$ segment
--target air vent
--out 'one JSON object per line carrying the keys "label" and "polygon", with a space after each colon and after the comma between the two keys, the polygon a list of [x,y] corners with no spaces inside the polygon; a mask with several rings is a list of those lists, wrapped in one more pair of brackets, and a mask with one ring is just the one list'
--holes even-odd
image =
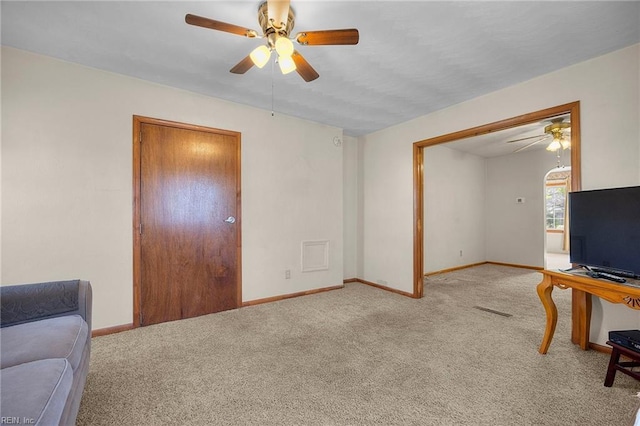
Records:
{"label": "air vent", "polygon": [[502,312],[487,308],[478,306],[473,306],[473,308],[477,309],[482,311],[491,313],[506,317],[510,317],[513,315],[511,314],[510,314]]}

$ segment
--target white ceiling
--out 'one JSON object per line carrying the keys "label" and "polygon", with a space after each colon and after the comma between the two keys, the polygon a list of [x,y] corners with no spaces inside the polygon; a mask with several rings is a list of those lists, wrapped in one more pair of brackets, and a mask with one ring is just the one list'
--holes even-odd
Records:
{"label": "white ceiling", "polygon": [[59,58],[69,61],[260,108],[290,115],[342,128],[346,135],[357,136],[370,133],[591,58],[640,42],[640,2],[587,1],[547,2],[314,1],[292,0],[297,17],[293,34],[305,30],[359,28],[361,42],[355,46],[297,46],[299,50],[320,75],[319,79],[307,84],[295,73],[284,76],[268,67],[261,69],[253,68],[243,75],[232,74],[228,71],[262,41],[184,24],[184,16],[190,13],[258,30],[257,9],[260,1],[142,1],[1,2],[1,44]]}

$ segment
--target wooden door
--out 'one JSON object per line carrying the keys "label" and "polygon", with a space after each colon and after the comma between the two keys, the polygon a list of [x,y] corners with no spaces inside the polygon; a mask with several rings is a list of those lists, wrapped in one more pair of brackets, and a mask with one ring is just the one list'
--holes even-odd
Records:
{"label": "wooden door", "polygon": [[181,126],[176,123],[158,123],[139,120],[139,230],[139,281],[140,303],[139,326],[186,318],[237,308],[241,300],[240,285],[239,179],[240,141],[237,133]]}

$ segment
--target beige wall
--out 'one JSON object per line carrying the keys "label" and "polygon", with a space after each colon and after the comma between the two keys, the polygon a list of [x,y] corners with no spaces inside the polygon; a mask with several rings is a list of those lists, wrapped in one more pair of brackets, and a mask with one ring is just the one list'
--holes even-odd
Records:
{"label": "beige wall", "polygon": [[[273,118],[270,112],[89,68],[10,48],[2,47],[2,285],[61,279],[81,278],[90,280],[94,287],[94,328],[132,323],[132,115],[140,115],[236,131],[242,133],[242,254],[243,300],[246,301],[343,284],[343,167],[342,148],[333,145],[333,137],[343,135],[340,129],[277,114]],[[302,273],[300,265],[302,240],[330,239],[329,271]],[[285,279],[285,269],[291,269],[291,279]]]}
{"label": "beige wall", "polygon": [[486,239],[485,229],[487,218],[485,213],[486,159],[482,157],[453,149],[445,145],[434,145],[425,150],[423,165],[424,185],[424,219],[423,272],[427,273],[470,264],[486,261]]}
{"label": "beige wall", "polygon": [[[540,150],[526,150],[506,156],[495,157],[487,159],[486,214],[488,219],[486,228],[487,242],[487,261],[539,267],[544,267],[545,238],[545,210],[544,183],[546,174],[557,165],[557,158],[555,154],[540,148]],[[525,203],[519,204],[514,201],[519,197],[525,198]]]}
{"label": "beige wall", "polygon": [[[574,101],[581,101],[582,159],[582,187],[588,189],[634,185],[640,184],[639,85],[640,45],[635,45],[457,105],[360,138],[362,145],[362,172],[366,178],[363,183],[364,211],[363,223],[362,278],[373,282],[384,280],[393,288],[409,292],[413,289],[413,199],[412,146],[414,142]],[[640,316],[636,312],[621,306],[613,306],[605,302],[595,301],[592,321],[591,342],[604,343],[607,338],[607,331],[616,328],[640,328]]]}
{"label": "beige wall", "polygon": [[359,148],[357,138],[344,136],[343,145],[344,186],[343,191],[344,222],[343,226],[344,244],[344,278],[347,279],[357,278],[357,253],[358,211],[358,196],[359,188],[358,171],[359,167],[358,160],[358,154]]}

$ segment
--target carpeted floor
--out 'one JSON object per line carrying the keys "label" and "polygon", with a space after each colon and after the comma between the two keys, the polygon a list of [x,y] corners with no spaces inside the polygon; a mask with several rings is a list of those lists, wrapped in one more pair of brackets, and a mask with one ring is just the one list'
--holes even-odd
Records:
{"label": "carpeted floor", "polygon": [[[570,343],[570,291],[553,290],[560,318],[548,355],[537,354],[545,323],[544,311],[534,289],[542,277],[538,272],[495,265],[484,265],[427,278],[424,299],[416,300],[356,283],[346,285],[343,289],[143,328],[93,339],[91,367],[78,419],[78,425],[363,425],[608,425],[628,423],[633,409],[637,407],[640,383],[619,373],[612,388],[602,386],[609,356],[593,351],[583,351]],[[473,307],[475,306],[511,315],[506,316]]]}

